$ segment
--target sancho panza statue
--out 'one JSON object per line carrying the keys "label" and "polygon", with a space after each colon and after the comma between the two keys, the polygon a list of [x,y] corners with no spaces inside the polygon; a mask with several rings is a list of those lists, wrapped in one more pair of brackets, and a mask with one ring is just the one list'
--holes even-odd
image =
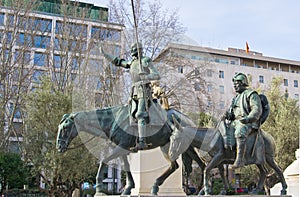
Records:
{"label": "sancho panza statue", "polygon": [[136,150],[141,150],[145,149],[146,145],[145,139],[146,133],[146,121],[149,117],[148,110],[148,104],[151,98],[152,100],[151,91],[151,81],[160,79],[160,76],[157,70],[153,66],[151,58],[143,56],[143,49],[141,43],[133,43],[131,46],[131,53],[132,59],[128,61],[118,57],[113,57],[109,55],[102,51],[105,57],[109,59],[111,62],[117,66],[126,68],[130,69],[130,73],[132,80],[131,100],[130,98],[131,110],[132,116],[137,119],[138,125],[138,133],[139,137],[138,144],[136,147]]}
{"label": "sancho panza statue", "polygon": [[233,128],[235,129],[234,134],[236,139],[237,147],[237,154],[236,159],[232,167],[236,168],[240,167],[244,165],[244,157],[246,145],[246,139],[250,133],[254,130],[254,131],[258,131],[260,124],[260,117],[262,113],[262,109],[261,102],[260,98],[257,92],[247,88],[249,84],[248,85],[248,80],[246,75],[242,73],[238,73],[232,78],[234,88],[237,95],[233,98],[232,103],[226,115],[226,119],[231,120]]}

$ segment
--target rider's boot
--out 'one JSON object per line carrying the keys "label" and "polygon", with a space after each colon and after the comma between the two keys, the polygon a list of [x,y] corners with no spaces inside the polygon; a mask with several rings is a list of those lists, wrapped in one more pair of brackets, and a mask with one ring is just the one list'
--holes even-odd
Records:
{"label": "rider's boot", "polygon": [[244,164],[244,158],[246,147],[246,138],[238,138],[236,139],[237,141],[237,152],[236,159],[233,165],[232,164],[232,168],[238,168],[243,166]]}
{"label": "rider's boot", "polygon": [[136,148],[138,149],[136,150],[143,150],[147,148],[146,139],[145,140],[146,132],[146,125],[138,125],[138,134],[139,132],[138,144]]}

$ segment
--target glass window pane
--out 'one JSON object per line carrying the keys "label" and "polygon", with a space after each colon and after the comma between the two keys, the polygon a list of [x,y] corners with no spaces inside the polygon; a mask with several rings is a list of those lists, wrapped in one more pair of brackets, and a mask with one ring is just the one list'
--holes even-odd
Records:
{"label": "glass window pane", "polygon": [[34,65],[39,66],[43,66],[47,65],[44,63],[46,63],[45,59],[46,61],[46,55],[42,53],[35,53],[34,56]]}

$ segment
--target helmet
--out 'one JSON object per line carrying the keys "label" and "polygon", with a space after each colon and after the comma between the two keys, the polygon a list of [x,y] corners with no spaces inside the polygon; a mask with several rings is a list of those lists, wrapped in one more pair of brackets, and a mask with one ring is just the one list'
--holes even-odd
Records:
{"label": "helmet", "polygon": [[134,56],[138,56],[138,48],[140,51],[139,52],[141,53],[143,48],[141,43],[133,43],[131,46],[131,55]]}
{"label": "helmet", "polygon": [[242,73],[238,73],[233,77],[232,81],[234,82],[235,81],[240,81],[246,86],[250,85],[248,84],[248,80],[246,75]]}

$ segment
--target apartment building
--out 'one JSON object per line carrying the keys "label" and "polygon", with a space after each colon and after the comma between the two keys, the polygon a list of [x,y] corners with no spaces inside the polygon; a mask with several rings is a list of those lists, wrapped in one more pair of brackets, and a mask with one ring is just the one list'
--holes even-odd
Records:
{"label": "apartment building", "polygon": [[223,50],[197,46],[193,46],[181,44],[170,44],[160,53],[156,59],[156,61],[163,61],[164,58],[169,57],[178,57],[186,59],[192,62],[193,68],[190,66],[183,65],[179,62],[172,65],[179,73],[185,74],[189,73],[194,68],[196,72],[199,67],[204,68],[199,76],[205,80],[205,87],[201,84],[197,84],[197,81],[192,82],[196,93],[204,90],[207,94],[207,96],[203,98],[205,104],[204,108],[208,111],[215,111],[222,112],[230,105],[231,101],[235,94],[232,82],[232,77],[238,72],[242,72],[248,75],[251,86],[256,89],[257,88],[264,92],[270,85],[271,80],[275,77],[280,77],[284,80],[281,89],[283,92],[287,91],[290,97],[299,100],[300,89],[299,85],[300,79],[300,61],[297,61],[264,56],[262,53],[251,51],[247,52],[243,49],[229,48],[227,50]]}
{"label": "apartment building", "polygon": [[[24,128],[22,117],[22,109],[19,105],[19,101],[18,96],[38,88],[41,76],[45,75],[49,75],[53,82],[63,84],[67,79],[76,82],[77,76],[80,72],[82,65],[88,66],[87,70],[92,70],[98,72],[102,69],[103,65],[107,65],[106,59],[99,53],[99,42],[106,42],[113,46],[113,52],[117,54],[121,53],[122,47],[124,26],[119,24],[111,23],[108,20],[108,8],[99,7],[92,4],[78,2],[54,0],[40,0],[38,6],[27,7],[26,1],[24,1],[24,7],[16,7],[13,0],[6,0],[1,2],[0,13],[0,37],[1,41],[0,46],[1,62],[5,69],[10,69],[10,73],[4,78],[1,77],[0,86],[0,96],[5,96],[6,93],[10,91],[11,95],[8,99],[6,110],[4,114],[4,134],[8,139],[8,151],[15,152],[19,152],[19,144],[23,142],[22,132]],[[121,186],[120,171],[113,170],[112,168],[108,168],[106,178],[104,182],[107,190],[113,190],[118,191]],[[24,92],[17,91],[19,79],[23,77],[25,81],[21,81],[24,87]],[[96,86],[101,86],[100,80]],[[67,2],[67,6],[62,4]],[[12,124],[8,123],[12,119]]]}

